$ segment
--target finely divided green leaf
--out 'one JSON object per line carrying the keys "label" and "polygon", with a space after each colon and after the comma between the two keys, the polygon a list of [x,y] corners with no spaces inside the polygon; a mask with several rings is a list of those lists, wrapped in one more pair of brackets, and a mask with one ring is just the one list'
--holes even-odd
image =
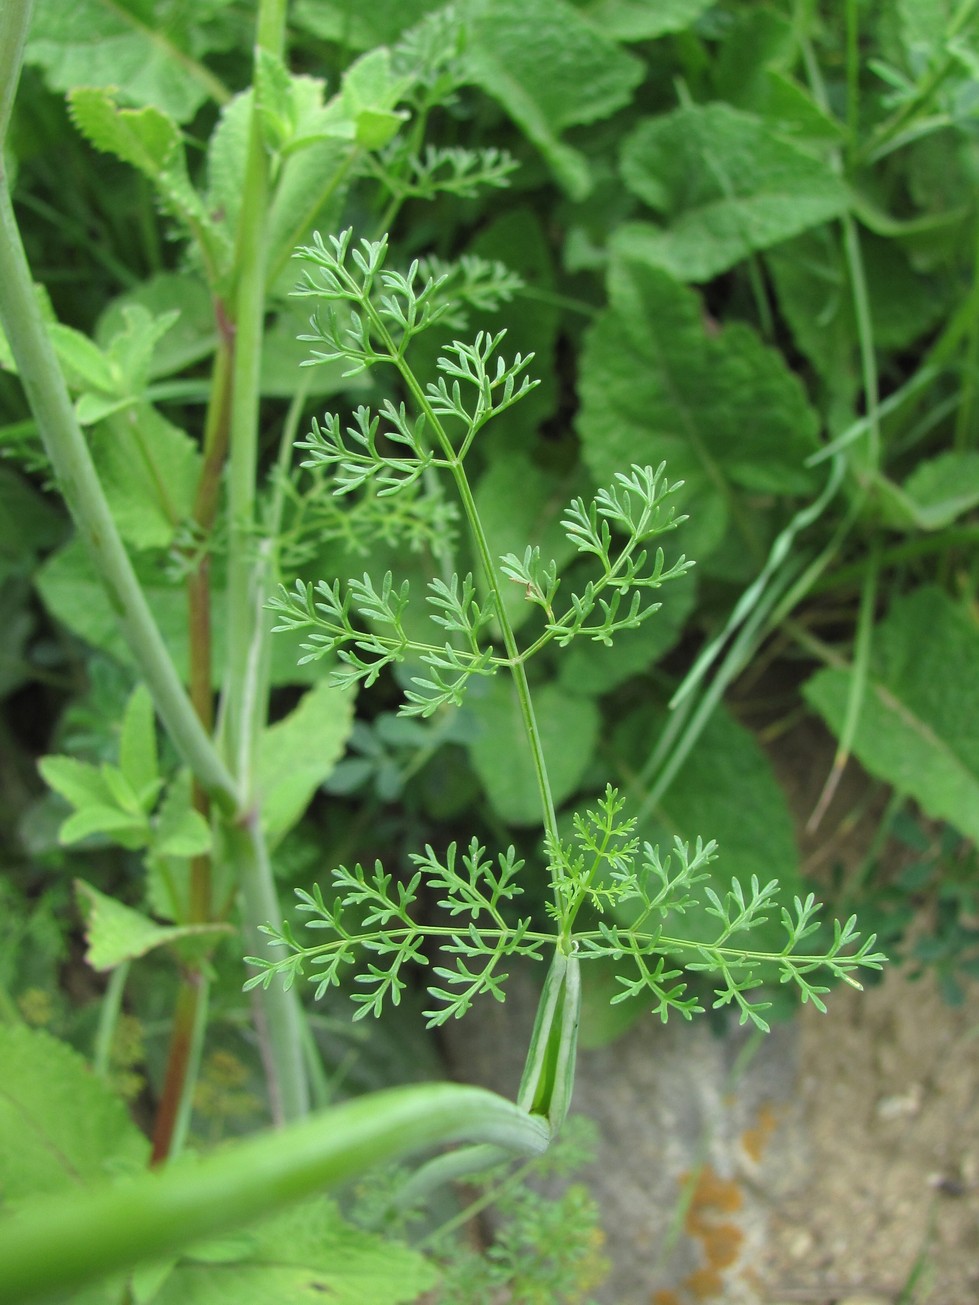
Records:
{"label": "finely divided green leaf", "polygon": [[155,718],[151,695],[145,685],[139,684],[128,701],[121,728],[119,759],[120,770],[134,791],[139,794],[157,783],[159,776],[156,745]]}
{"label": "finely divided green leaf", "polygon": [[577,639],[561,652],[558,668],[558,682],[575,692],[599,696],[646,669],[662,657],[680,638],[693,607],[697,593],[696,570],[674,580],[661,593],[662,608],[637,628],[617,631],[611,648],[591,639]]}
{"label": "finely divided green leaf", "polygon": [[[719,845],[718,859],[709,866],[710,884],[723,899],[735,878],[747,887],[754,874],[765,884],[775,877],[781,884],[780,900],[790,901],[793,894],[800,891],[799,858],[791,816],[769,761],[752,734],[719,707],[654,811],[640,823],[642,838],[660,846],[665,855],[675,835],[692,843],[698,835],[715,839]],[[642,738],[634,725],[623,730],[632,737],[622,741],[635,765],[640,767],[657,736],[656,720],[645,717]],[[705,915],[696,916],[688,912],[666,930],[689,938],[707,939],[717,934],[717,922]],[[780,948],[785,940],[776,912],[769,912],[768,924],[739,940],[739,945]],[[628,918],[628,905],[622,911]]]}
{"label": "finely divided green leaf", "polygon": [[230,926],[223,924],[172,926],[159,924],[137,911],[100,892],[84,880],[76,880],[75,886],[81,909],[84,915],[87,941],[86,960],[95,970],[108,971],[125,962],[145,955],[151,950],[187,937],[230,932]]}
{"label": "finely divided green leaf", "polygon": [[478,0],[472,6],[473,21],[466,54],[469,77],[499,101],[549,163],[563,186],[576,198],[583,198],[592,187],[589,165],[583,155],[559,139],[568,127],[605,118],[627,103],[642,76],[643,64],[621,49],[598,27],[586,21],[575,8],[561,0]]}
{"label": "finely divided green leaf", "polygon": [[190,516],[198,481],[201,457],[198,447],[187,434],[169,422],[151,405],[141,402],[99,426],[93,439],[93,453],[110,506],[123,537],[136,548],[166,548],[172,543],[175,529]]}
{"label": "finely divided green leaf", "polygon": [[[536,780],[524,739],[524,730],[513,686],[501,676],[486,681],[486,691],[478,696],[471,691],[464,710],[476,726],[474,736],[468,745],[471,761],[498,816],[512,825],[529,825],[541,822],[542,815]],[[558,805],[575,792],[592,757],[598,736],[599,714],[593,702],[550,684],[534,692],[534,709],[543,744],[554,802]]]}
{"label": "finely divided green leaf", "polygon": [[[972,840],[979,838],[979,628],[969,608],[955,603],[937,588],[923,587],[896,601],[874,634],[871,670],[852,750],[867,770],[914,799],[931,818],[947,820]],[[835,733],[841,731],[853,670],[825,669],[806,682],[805,696]]]}
{"label": "finely divided green leaf", "polygon": [[76,1052],[44,1032],[13,1024],[0,1025],[0,1197],[6,1206],[29,1196],[58,1192],[106,1179],[119,1166],[137,1168],[144,1166],[150,1146],[132,1122],[125,1107],[93,1073]]}
{"label": "finely divided green leaf", "polygon": [[584,350],[579,387],[582,404],[579,425],[586,462],[597,484],[608,482],[623,465],[666,463],[669,480],[686,482],[677,499],[679,510],[690,514],[691,520],[679,528],[678,548],[703,562],[724,535],[736,488],[754,492],[806,494],[814,483],[803,462],[817,447],[818,422],[800,383],[779,353],[766,347],[748,326],[737,324],[709,333],[698,296],[665,273],[623,253],[615,241],[609,276],[610,306],[589,333]]}
{"label": "finely divided green leaf", "polygon": [[696,282],[708,280],[756,252],[842,214],[849,204],[847,188],[829,165],[780,135],[762,118],[719,104],[686,106],[667,115],[642,121],[623,144],[621,162],[623,177],[628,187],[663,218],[663,225],[634,224],[628,228],[630,247],[650,263],[667,269],[679,279]]}

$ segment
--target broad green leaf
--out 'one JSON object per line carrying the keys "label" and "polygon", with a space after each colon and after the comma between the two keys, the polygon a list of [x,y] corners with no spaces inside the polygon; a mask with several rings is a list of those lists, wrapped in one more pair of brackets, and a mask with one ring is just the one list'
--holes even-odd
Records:
{"label": "broad green leaf", "polygon": [[156,743],[155,717],[151,695],[145,685],[141,684],[132,692],[123,718],[120,736],[119,763],[121,772],[138,795],[157,784],[159,777]]}
{"label": "broad green leaf", "polygon": [[59,323],[51,323],[48,328],[48,333],[70,385],[75,389],[94,389],[115,393],[122,382],[122,377],[114,370],[106,353],[83,333]]}
{"label": "broad green leaf", "polygon": [[[300,80],[291,76],[282,59],[270,50],[260,47],[256,51],[255,78],[254,78],[256,102],[263,121],[264,132],[268,145],[275,150],[281,150],[294,135],[298,116],[298,88],[294,83]],[[322,88],[324,84],[320,79],[304,78],[315,92],[318,102],[322,105]]]}
{"label": "broad green leaf", "polygon": [[208,141],[206,161],[207,186],[206,191],[206,203],[210,212],[217,215],[217,219],[229,242],[235,239],[243,189],[249,139],[253,93],[249,90],[236,96],[223,108]]}
{"label": "broad green leaf", "polygon": [[174,308],[157,316],[141,303],[130,303],[120,307],[121,327],[110,338],[107,349],[110,360],[127,379],[130,394],[140,393],[150,374],[160,342],[168,333],[180,316],[180,309]]}
{"label": "broad green leaf", "polygon": [[[211,832],[207,823],[192,807],[192,783],[190,773],[182,769],[167,787],[157,812],[146,859],[146,908],[156,919],[170,923],[187,919],[190,906],[191,857],[209,852],[211,846]],[[216,894],[225,890],[215,883]]]}
{"label": "broad green leaf", "polygon": [[40,759],[38,768],[47,785],[77,808],[99,804],[109,805],[113,798],[102,771],[93,765],[65,756],[48,756]]}
{"label": "broad green leaf", "polygon": [[289,17],[294,25],[322,39],[339,43],[348,49],[363,50],[394,42],[404,31],[430,14],[434,7],[430,0],[374,0],[368,5],[352,3],[348,0],[297,0]]}
{"label": "broad green leaf", "polygon": [[792,76],[798,60],[798,34],[790,18],[766,6],[743,8],[725,34],[716,59],[711,63],[711,82],[714,99],[726,101],[733,107],[754,113],[786,135],[814,146],[843,143],[845,129],[826,108],[817,103],[808,89]]}
{"label": "broad green leaf", "polygon": [[898,28],[904,48],[909,70],[916,75],[922,74],[931,61],[945,55],[952,20],[958,7],[952,0],[897,0]]}
{"label": "broad green leaf", "polygon": [[[103,763],[101,769],[109,789],[116,804],[120,810],[134,816],[140,817],[145,814],[145,808],[138,795],[121,770],[107,763]],[[149,797],[150,802],[154,800],[155,794],[151,793]]]}
{"label": "broad green leaf", "polygon": [[186,858],[205,854],[211,850],[211,832],[208,823],[201,814],[190,805],[189,790],[181,785],[172,787],[161,807],[152,839],[152,852],[155,856]]}
{"label": "broad green leaf", "polygon": [[604,119],[628,103],[643,74],[643,64],[617,46],[601,28],[586,21],[566,0],[476,0],[470,10],[473,19],[466,49],[468,76],[499,102],[546,159],[563,187],[575,198],[582,199],[593,185],[586,156],[559,139],[569,127]]}
{"label": "broad green leaf", "polygon": [[147,819],[131,812],[124,811],[115,805],[102,805],[93,803],[79,809],[64,822],[59,832],[59,841],[66,846],[96,835],[103,835],[129,850],[136,850],[146,845],[149,833],[149,825]]}
{"label": "broad green leaf", "polygon": [[0,1197],[5,1207],[35,1195],[55,1193],[104,1180],[121,1167],[136,1169],[144,1166],[150,1146],[119,1101],[74,1050],[46,1033],[18,1024],[2,1024],[0,1028]]}
{"label": "broad green leaf", "polygon": [[654,5],[647,0],[589,0],[584,4],[579,6],[581,13],[604,32],[620,41],[640,41],[653,39],[670,32],[682,31],[694,24],[701,14],[711,7],[712,0],[658,0]]}
{"label": "broad green leaf", "polygon": [[174,117],[152,106],[136,109],[120,108],[116,101],[118,92],[115,84],[104,89],[82,86],[72,91],[69,97],[70,108],[75,125],[97,149],[112,154],[135,167],[153,182],[165,207],[199,238],[215,273],[220,266],[227,251],[211,217],[189,179],[182,134]]}
{"label": "broad green leaf", "polygon": [[95,970],[108,971],[123,963],[143,956],[156,948],[185,938],[231,932],[231,926],[220,924],[175,926],[158,924],[143,914],[102,893],[81,879],[75,881],[76,893],[84,916],[87,945],[86,960]]}
{"label": "broad green leaf", "polygon": [[354,139],[361,148],[372,150],[382,148],[399,130],[406,115],[393,111],[401,92],[400,81],[392,75],[390,52],[382,47],[362,56],[346,70],[342,78],[340,101],[354,128]]}
{"label": "broad green leaf", "polygon": [[438,1269],[418,1252],[347,1224],[333,1201],[321,1198],[302,1204],[256,1226],[243,1235],[251,1245],[248,1254],[237,1262],[222,1262],[217,1272],[213,1265],[185,1262],[176,1268],[153,1301],[153,1305],[269,1305],[272,1301],[299,1305],[408,1305],[438,1283]]}
{"label": "broad green leaf", "polygon": [[338,230],[350,181],[349,174],[352,140],[328,138],[316,142],[285,158],[275,191],[269,216],[270,282],[278,292],[290,293],[299,278],[291,260],[297,246],[307,242],[313,229]]}
{"label": "broad green leaf", "polygon": [[206,100],[227,95],[222,85],[195,57],[230,44],[234,20],[227,0],[209,0],[189,6],[119,0],[74,0],[67,6],[60,0],[37,0],[26,52],[27,62],[40,65],[52,90],[69,91],[75,87],[122,87],[134,103],[154,106],[182,123],[188,121]]}
{"label": "broad green leaf", "polygon": [[[210,356],[216,344],[216,330],[213,301],[201,276],[180,272],[163,272],[141,283],[112,302],[98,320],[95,339],[104,349],[126,330],[128,310],[136,306],[146,311],[153,320],[167,319],[173,323],[167,331],[154,340],[146,376],[150,380],[182,371]],[[201,393],[206,397],[206,387]]]}
{"label": "broad green leaf", "polygon": [[665,543],[703,562],[723,538],[731,512],[745,525],[735,489],[758,493],[807,494],[815,482],[803,462],[817,447],[817,419],[800,384],[779,353],[766,347],[749,327],[738,323],[709,333],[697,294],[661,271],[629,256],[615,239],[609,275],[610,306],[589,333],[583,353],[579,386],[581,405],[579,424],[585,460],[597,485],[609,484],[617,471],[634,463],[656,467],[665,460],[669,482],[684,481],[676,502],[691,518]]}
{"label": "broad green leaf", "polygon": [[[530,825],[541,822],[542,814],[537,784],[515,691],[507,677],[499,675],[469,692],[464,710],[475,731],[468,745],[471,760],[496,814],[511,825]],[[600,716],[592,700],[571,694],[554,684],[548,684],[534,692],[534,709],[548,769],[553,800],[558,806],[576,791],[591,760],[598,736]]]}
{"label": "broad green leaf", "polygon": [[93,454],[114,517],[125,540],[138,549],[170,547],[177,527],[190,516],[200,473],[201,454],[194,441],[147,403],[134,404],[98,426],[92,437]]}
{"label": "broad green leaf", "polygon": [[155,180],[184,156],[181,130],[171,116],[152,107],[136,109],[119,107],[111,93],[86,86],[73,91],[68,99],[75,125],[97,150],[112,154]]}
{"label": "broad green leaf", "polygon": [[879,486],[885,523],[898,529],[918,530],[941,530],[979,504],[979,453],[949,450],[919,464],[900,488],[889,481],[880,481]]}
{"label": "broad green leaf", "polygon": [[291,713],[265,730],[259,743],[257,765],[257,783],[267,837],[273,846],[300,819],[318,788],[329,775],[342,754],[352,726],[354,699],[349,691],[335,689],[324,679],[305,694]]}
{"label": "broad green leaf", "polygon": [[620,161],[626,186],[664,219],[662,227],[640,222],[629,227],[629,245],[650,263],[670,271],[679,279],[695,282],[706,281],[759,251],[844,213],[849,202],[847,189],[830,166],[782,136],[760,117],[720,104],[685,106],[668,115],[642,120],[624,142]]}
{"label": "broad green leaf", "polygon": [[[979,627],[970,608],[954,603],[939,589],[926,586],[896,600],[881,625],[874,631],[870,672],[852,750],[865,769],[916,801],[930,818],[948,821],[970,839],[979,839]],[[842,729],[853,670],[829,668],[816,673],[804,686],[805,697],[836,734]]]}

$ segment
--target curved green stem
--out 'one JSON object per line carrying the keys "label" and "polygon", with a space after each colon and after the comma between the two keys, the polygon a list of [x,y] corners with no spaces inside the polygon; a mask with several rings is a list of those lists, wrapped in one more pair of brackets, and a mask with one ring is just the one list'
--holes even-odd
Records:
{"label": "curved green stem", "polygon": [[[76,1191],[36,1202],[0,1222],[0,1299],[12,1305],[79,1288],[107,1274],[126,1269],[146,1259],[176,1254],[193,1242],[227,1233],[245,1223],[360,1174],[376,1163],[394,1160],[433,1146],[462,1141],[492,1143],[518,1155],[543,1152],[550,1136],[548,1126],[499,1096],[478,1088],[441,1084],[388,1090],[355,1100],[277,1132],[249,1138],[192,1164],[152,1173],[99,1190]],[[51,1253],[54,1229],[58,1253]]]}
{"label": "curved green stem", "polygon": [[237,786],[192,706],[145,597],[115,523],[70,400],[65,382],[44,326],[0,161],[0,321],[9,341],[29,403],[65,501],[108,595],[125,639],[152,694],[157,711],[180,754],[202,784],[228,810],[237,806]]}

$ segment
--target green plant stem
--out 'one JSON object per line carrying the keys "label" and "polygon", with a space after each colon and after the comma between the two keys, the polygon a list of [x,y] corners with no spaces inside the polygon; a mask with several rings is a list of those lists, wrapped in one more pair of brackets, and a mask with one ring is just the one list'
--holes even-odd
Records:
{"label": "green plant stem", "polygon": [[[265,703],[270,623],[264,609],[267,570],[257,545],[256,496],[261,361],[264,332],[268,251],[267,223],[270,198],[269,163],[259,111],[253,102],[230,301],[235,337],[232,368],[228,490],[229,534],[227,622],[227,660],[221,715],[223,745],[243,797],[244,816],[228,834],[229,852],[237,871],[246,935],[255,942],[260,924],[282,916],[253,791],[255,749],[265,721],[261,713]],[[268,989],[256,1003],[256,1016],[274,1118],[278,1123],[302,1117],[309,1109],[300,1005],[296,992]],[[261,0],[256,25],[256,47],[282,57],[285,39],[286,0]]]}
{"label": "green plant stem", "polygon": [[93,1052],[93,1072],[101,1078],[107,1079],[110,1073],[112,1044],[121,1009],[123,995],[130,968],[130,961],[125,961],[114,969],[111,973],[101,1002]]}
{"label": "green plant stem", "polygon": [[222,705],[225,751],[249,802],[254,748],[259,723],[245,711],[245,685],[255,630],[255,512],[258,457],[259,386],[265,302],[265,231],[268,196],[268,167],[258,111],[253,111],[236,257],[237,276],[233,310],[237,336],[233,370],[228,493],[229,499],[229,539],[227,629],[227,667]]}
{"label": "green plant stem", "polygon": [[2,171],[2,153],[18,85],[24,50],[32,16],[33,0],[5,0],[0,7],[0,171]]}
{"label": "green plant stem", "polygon": [[196,1033],[200,1028],[202,1008],[206,1010],[207,994],[207,980],[198,966],[182,976],[172,1020],[169,1049],[163,1085],[154,1123],[152,1141],[151,1164],[156,1165],[163,1163],[171,1154],[180,1117],[185,1116],[188,1107],[185,1103],[192,1089],[193,1076],[190,1072]]}
{"label": "green plant stem", "polygon": [[[241,1141],[193,1164],[147,1174],[111,1187],[61,1195],[33,1203],[0,1223],[0,1298],[11,1305],[38,1299],[57,1291],[76,1290],[106,1274],[128,1268],[146,1259],[175,1254],[191,1243],[219,1235],[361,1173],[377,1162],[392,1161],[430,1147],[460,1141],[493,1143],[515,1154],[536,1154],[546,1149],[548,1126],[497,1095],[478,1088],[439,1084],[393,1089],[363,1097],[276,1132]],[[52,1229],[57,1230],[57,1253],[52,1253]]]}
{"label": "green plant stem", "polygon": [[492,593],[533,764],[545,829],[548,835],[556,841],[558,836],[556,812],[550,786],[540,733],[536,720],[525,667],[506,609],[499,576],[461,457],[457,455],[449,437],[422,388],[400,353],[381,319],[376,317],[375,325],[399,371],[435,435],[451,470],[486,582]]}
{"label": "green plant stem", "polygon": [[[278,1123],[296,1120],[309,1111],[309,1094],[305,1063],[304,1017],[296,990],[274,983],[262,991],[255,1005],[255,1015],[261,1052],[266,1073],[273,1119]],[[227,831],[228,855],[236,869],[241,895],[247,945],[251,954],[261,955],[268,941],[260,931],[260,925],[282,917],[259,816],[256,811]]]}
{"label": "green plant stem", "polygon": [[[864,400],[867,418],[867,472],[871,477],[879,471],[881,461],[880,413],[878,375],[872,318],[859,236],[855,222],[849,214],[844,214],[842,221],[845,254],[851,287],[859,342]],[[858,479],[865,487],[866,477],[858,470]]]}
{"label": "green plant stem", "polygon": [[813,832],[818,826],[835,793],[850,755],[858,726],[869,677],[870,656],[876,611],[877,588],[880,560],[880,546],[876,535],[871,541],[868,564],[864,577],[855,639],[853,667],[848,688],[845,716],[832,766],[819,798],[806,826],[808,832]]}
{"label": "green plant stem", "polygon": [[0,161],[0,321],[9,341],[25,391],[65,501],[108,595],[126,641],[151,692],[157,710],[185,763],[226,810],[235,808],[239,796],[234,779],[196,715],[151,612],[114,521],[71,404],[67,389],[42,321]]}
{"label": "green plant stem", "polygon": [[975,423],[977,384],[979,377],[979,313],[976,309],[976,296],[979,285],[979,233],[976,234],[973,260],[972,292],[967,301],[973,309],[968,324],[961,396],[956,414],[954,446],[960,452],[975,446],[977,442]]}
{"label": "green plant stem", "polygon": [[848,137],[847,153],[851,157],[856,152],[859,135],[859,85],[860,63],[859,38],[859,6],[856,0],[846,0],[846,117]]}

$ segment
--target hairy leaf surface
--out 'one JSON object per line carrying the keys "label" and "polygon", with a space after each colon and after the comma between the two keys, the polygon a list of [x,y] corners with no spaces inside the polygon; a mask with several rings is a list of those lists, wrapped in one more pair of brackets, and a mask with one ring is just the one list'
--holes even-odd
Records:
{"label": "hairy leaf surface", "polygon": [[75,0],[67,6],[59,0],[37,0],[26,55],[28,61],[42,66],[51,89],[66,91],[76,87],[125,87],[127,97],[137,104],[152,105],[185,123],[206,100],[224,92],[219,82],[195,61],[197,56],[228,45],[235,28],[221,14],[231,8],[230,0],[209,0],[189,6],[119,0]]}
{"label": "hairy leaf surface", "polygon": [[437,1282],[437,1269],[417,1252],[347,1224],[333,1201],[323,1198],[299,1205],[247,1231],[241,1239],[248,1247],[244,1257],[216,1264],[186,1262],[173,1271],[153,1305],[267,1305],[274,1301],[299,1305],[407,1305]]}
{"label": "hairy leaf surface", "polygon": [[[979,719],[979,628],[967,608],[957,605],[936,588],[927,585],[896,601],[875,633],[869,680],[852,749],[866,769],[914,799],[931,818],[947,820],[972,840],[979,837]],[[830,668],[819,672],[806,683],[804,695],[835,733],[842,729],[853,670]]]}
{"label": "hairy leaf surface", "polygon": [[618,250],[608,272],[611,305],[588,334],[579,385],[582,405],[579,423],[586,463],[599,484],[630,462],[666,463],[671,481],[685,481],[677,501],[692,519],[680,529],[677,545],[700,562],[719,544],[736,503],[735,489],[766,493],[806,494],[815,482],[803,462],[816,448],[817,420],[800,383],[777,352],[764,346],[752,329],[737,323],[720,331],[708,329],[698,296],[665,273]]}
{"label": "hairy leaf surface", "polygon": [[145,1162],[150,1146],[131,1120],[122,1102],[98,1079],[75,1051],[43,1031],[7,1024],[0,1026],[0,1171],[3,1175],[2,1201],[7,1205],[36,1194],[59,1192],[105,1179],[119,1164],[139,1169]]}
{"label": "hairy leaf surface", "polygon": [[541,150],[563,186],[576,198],[583,198],[591,188],[590,168],[584,156],[559,138],[568,127],[605,118],[627,103],[642,74],[642,64],[617,46],[601,29],[584,20],[576,9],[562,0],[479,0],[471,7],[474,19],[467,49],[467,65],[472,79],[502,104],[532,142]]}
{"label": "hairy leaf surface", "polygon": [[642,121],[622,145],[622,173],[628,187],[664,219],[664,227],[638,223],[625,227],[631,245],[651,264],[663,267],[681,280],[703,282],[759,251],[845,212],[848,202],[847,190],[830,166],[779,135],[762,118],[720,104],[684,106],[671,114]]}
{"label": "hairy leaf surface", "polygon": [[354,695],[348,690],[337,690],[324,679],[308,691],[289,715],[264,730],[258,749],[258,777],[264,825],[270,844],[274,846],[303,814],[317,789],[329,775],[342,754],[352,726]]}

